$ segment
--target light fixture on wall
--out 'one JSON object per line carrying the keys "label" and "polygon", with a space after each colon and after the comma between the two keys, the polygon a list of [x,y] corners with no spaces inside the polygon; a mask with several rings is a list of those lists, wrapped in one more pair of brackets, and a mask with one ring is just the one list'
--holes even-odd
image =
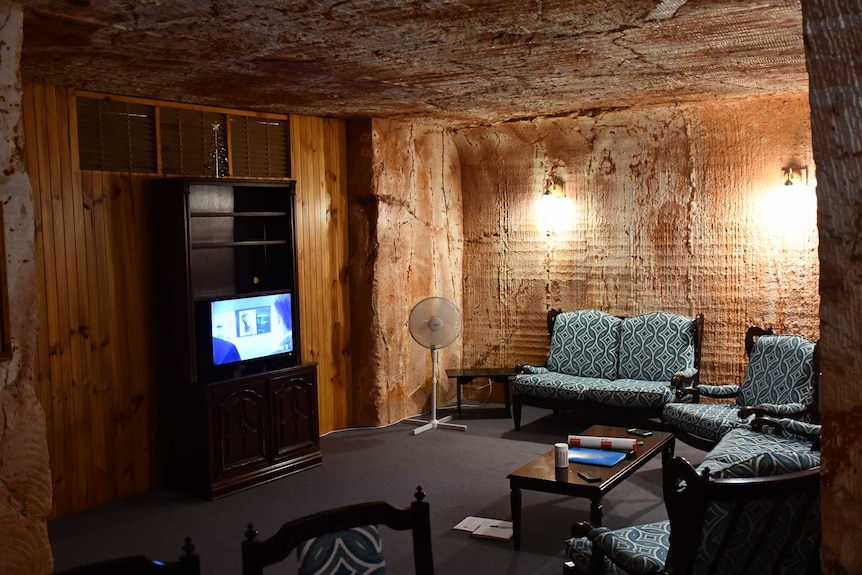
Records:
{"label": "light fixture on wall", "polygon": [[782,169],[782,176],[785,186],[800,185],[808,185],[808,172],[807,167],[790,166]]}
{"label": "light fixture on wall", "polygon": [[561,197],[563,190],[562,186],[553,176],[549,174],[545,179],[543,189],[543,197]]}

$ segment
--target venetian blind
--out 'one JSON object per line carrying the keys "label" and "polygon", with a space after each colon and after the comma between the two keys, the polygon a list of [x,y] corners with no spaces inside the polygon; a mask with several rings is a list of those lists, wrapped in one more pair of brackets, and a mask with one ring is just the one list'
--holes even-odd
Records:
{"label": "venetian blind", "polygon": [[[214,124],[218,125],[223,137],[226,124],[224,114],[190,109],[160,107],[161,148],[162,154],[162,171],[167,174],[208,176],[215,175],[215,161],[216,145],[214,141]],[[219,150],[219,154],[227,152]]]}
{"label": "venetian blind", "polygon": [[290,177],[289,153],[289,133],[287,120],[231,115],[230,122],[231,166],[233,175],[244,176]]}
{"label": "venetian blind", "polygon": [[104,99],[78,97],[76,101],[80,165],[81,169],[112,171],[153,173],[157,171],[155,132],[155,106]]}

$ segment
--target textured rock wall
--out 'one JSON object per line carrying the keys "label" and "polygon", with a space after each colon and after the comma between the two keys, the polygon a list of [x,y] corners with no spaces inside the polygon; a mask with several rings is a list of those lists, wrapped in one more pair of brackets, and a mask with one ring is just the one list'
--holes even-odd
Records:
{"label": "textured rock wall", "polygon": [[46,531],[52,496],[44,413],[34,393],[33,365],[35,360],[36,324],[37,307],[33,258],[34,220],[29,181],[24,170],[22,152],[24,143],[20,117],[21,88],[18,70],[22,33],[22,12],[20,6],[0,0],[0,49],[0,135],[0,203],[3,207],[3,227],[7,276],[9,319],[12,347],[11,359],[0,361],[0,535],[0,573],[7,575],[27,575],[52,572],[53,561]]}
{"label": "textured rock wall", "polygon": [[[432,126],[379,120],[351,122],[348,128],[348,154],[352,165],[349,186],[353,350],[357,425],[387,424],[430,409],[431,353],[412,339],[407,328],[409,312],[418,301],[429,296],[442,296],[452,300],[461,308],[462,236],[460,176],[457,150],[446,131]],[[445,375],[445,368],[460,364],[460,341],[438,352],[439,405],[455,394]]]}
{"label": "textured rock wall", "polygon": [[862,369],[862,213],[862,189],[862,70],[858,59],[847,56],[862,54],[862,24],[860,3],[841,0],[805,0],[803,8],[809,74],[814,156],[818,166],[818,187],[821,275],[821,347],[822,359],[821,410],[823,414],[823,475],[822,486],[823,543],[821,556],[825,573],[862,573],[862,482],[859,477],[862,454],[859,438],[862,433],[862,386],[858,377]]}
{"label": "textured rock wall", "polygon": [[[547,351],[546,311],[550,308],[596,308],[624,316],[661,309],[687,314],[705,313],[702,382],[715,383],[738,382],[745,365],[743,334],[750,324],[772,325],[778,332],[792,332],[818,339],[818,266],[814,168],[811,154],[809,112],[806,93],[786,97],[760,97],[691,105],[599,113],[590,117],[540,119],[458,131],[454,137],[461,161],[464,230],[463,305],[465,311],[464,364],[487,365],[544,361]],[[563,188],[551,209],[552,221],[539,205],[544,181],[549,176]],[[783,186],[782,167],[807,166],[810,185]]]}

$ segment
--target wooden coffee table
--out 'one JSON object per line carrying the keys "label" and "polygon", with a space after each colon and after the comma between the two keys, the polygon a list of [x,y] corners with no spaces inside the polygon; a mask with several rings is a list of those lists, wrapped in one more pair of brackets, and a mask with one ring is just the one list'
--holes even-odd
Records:
{"label": "wooden coffee table", "polygon": [[459,419],[462,415],[462,407],[461,403],[462,393],[461,387],[469,383],[478,378],[487,378],[491,384],[496,383],[500,383],[504,384],[504,391],[505,411],[506,417],[511,417],[509,379],[518,373],[514,367],[493,367],[486,368],[447,369],[446,372],[448,378],[456,380],[457,386],[457,412]]}
{"label": "wooden coffee table", "polygon": [[[673,433],[653,430],[652,435],[648,437],[636,437],[628,434],[626,428],[600,425],[595,425],[578,434],[608,437],[628,437],[644,442],[637,449],[636,456],[632,459],[624,459],[612,467],[606,467],[569,462],[568,469],[555,469],[553,449],[538,458],[509,474],[514,550],[520,550],[522,489],[590,499],[590,521],[596,526],[600,526],[602,521],[602,497],[633,474],[648,461],[661,452],[663,465],[673,457],[674,449],[674,438]],[[589,483],[577,475],[580,470],[590,470],[603,478],[600,482]]]}

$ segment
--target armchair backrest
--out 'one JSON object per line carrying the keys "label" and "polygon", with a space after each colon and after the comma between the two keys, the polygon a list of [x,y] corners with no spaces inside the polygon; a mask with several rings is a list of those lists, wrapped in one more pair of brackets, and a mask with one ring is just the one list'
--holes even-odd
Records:
{"label": "armchair backrest", "polygon": [[[761,475],[766,471],[786,471],[785,467],[775,464],[768,453],[757,456],[761,463],[748,462],[726,475],[710,476],[708,468],[698,472],[683,459],[676,457],[663,467],[665,501],[670,523],[670,544],[667,561],[673,572],[699,575],[718,572],[739,574],[770,573],[774,572],[804,574],[817,572],[819,564],[820,528],[820,488],[819,467],[766,476]],[[738,477],[752,471],[761,476]]]}
{"label": "armchair backrest", "polygon": [[570,375],[611,379],[616,379],[621,319],[617,317],[598,310],[581,310],[577,311],[555,313],[551,331],[550,350],[547,366],[550,370]]}
{"label": "armchair backrest", "polygon": [[817,368],[815,364],[815,342],[805,337],[797,335],[785,335],[765,334],[754,340],[749,355],[749,359],[736,402],[742,406],[755,406],[765,404],[785,404],[796,403],[809,404],[814,401],[817,381]]}
{"label": "armchair backrest", "polygon": [[619,358],[617,376],[621,378],[651,381],[670,381],[675,373],[691,368],[699,368],[698,335],[698,321],[702,321],[702,315],[698,319],[678,314],[658,311],[625,318],[622,322],[620,330]]}
{"label": "armchair backrest", "polygon": [[297,550],[300,574],[324,575],[342,572],[361,565],[364,573],[370,564],[379,569],[386,568],[379,526],[382,525],[395,530],[412,530],[415,573],[419,575],[434,575],[431,540],[430,511],[422,487],[417,487],[414,500],[409,507],[397,508],[383,501],[367,502],[330,509],[284,523],[272,537],[262,541],[256,539],[257,533],[252,524],[248,525],[242,547],[243,575],[262,575],[264,567],[284,560],[293,550]]}

